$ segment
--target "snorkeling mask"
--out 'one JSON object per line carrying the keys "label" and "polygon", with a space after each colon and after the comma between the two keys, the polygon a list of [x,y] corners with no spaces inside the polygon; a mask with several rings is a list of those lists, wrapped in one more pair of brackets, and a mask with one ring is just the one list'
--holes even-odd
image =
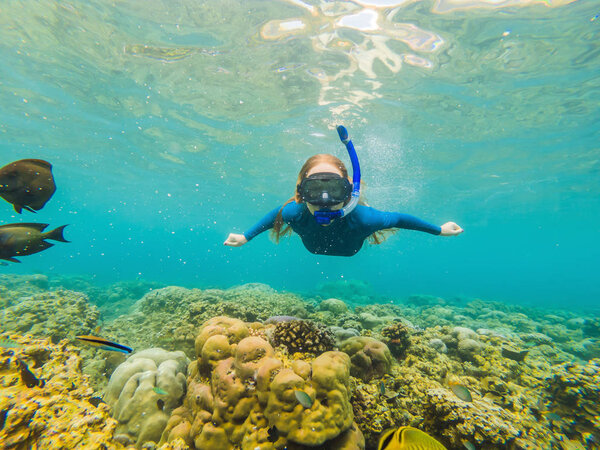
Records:
{"label": "snorkeling mask", "polygon": [[311,175],[303,180],[298,186],[298,193],[303,201],[309,203],[326,208],[337,204],[346,202],[351,197],[352,187],[347,179],[335,173],[326,172],[322,172]]}
{"label": "snorkeling mask", "polygon": [[[298,191],[303,201],[320,206],[325,208],[314,212],[314,217],[318,224],[325,225],[330,224],[333,219],[340,218],[347,215],[355,208],[358,203],[360,194],[360,169],[356,152],[345,127],[340,125],[336,128],[341,141],[345,144],[352,164],[353,177],[352,188],[346,179],[334,173],[320,173],[314,174],[304,179],[298,187]],[[345,202],[350,196],[350,200],[346,206],[339,210],[332,211],[328,207],[340,203]]]}

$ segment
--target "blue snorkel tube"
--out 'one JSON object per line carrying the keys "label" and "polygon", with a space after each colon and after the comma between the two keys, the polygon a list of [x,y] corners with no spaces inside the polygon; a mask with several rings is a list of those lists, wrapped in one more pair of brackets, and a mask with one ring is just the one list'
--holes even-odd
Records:
{"label": "blue snorkel tube", "polygon": [[340,139],[347,149],[352,164],[353,178],[353,188],[350,200],[346,206],[339,210],[332,211],[326,210],[318,210],[314,212],[314,216],[318,224],[325,225],[330,224],[333,219],[344,217],[354,210],[359,201],[360,191],[360,182],[361,176],[358,158],[352,142],[349,138],[347,129],[344,126],[340,125],[336,127]]}

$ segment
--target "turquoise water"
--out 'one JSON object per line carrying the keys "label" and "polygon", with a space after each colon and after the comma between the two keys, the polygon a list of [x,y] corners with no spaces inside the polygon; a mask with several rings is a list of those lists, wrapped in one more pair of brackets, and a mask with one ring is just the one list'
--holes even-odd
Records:
{"label": "turquoise water", "polygon": [[[70,241],[1,269],[5,273],[85,274],[106,282],[140,278],[187,286],[227,286],[261,281],[279,289],[308,292],[327,282],[364,281],[377,293],[394,298],[415,294],[476,297],[518,303],[594,306],[600,294],[596,265],[600,257],[600,153],[599,140],[600,46],[600,5],[587,1],[504,1],[372,2],[230,1],[206,2],[183,0],[105,2],[6,1],[0,7],[0,166],[20,158],[43,158],[53,163],[58,192],[40,213],[16,215],[7,202],[0,204],[0,223],[39,221],[56,226],[69,223],[65,235]],[[297,235],[275,246],[264,233],[241,249],[221,245],[229,232],[242,232],[292,195],[298,169],[311,154],[329,151],[348,161],[333,127],[340,122],[348,127],[359,155],[368,203],[378,209],[407,212],[439,225],[452,219],[466,229],[463,235],[451,239],[400,230],[381,246],[366,247],[352,258],[316,256],[305,251]]]}

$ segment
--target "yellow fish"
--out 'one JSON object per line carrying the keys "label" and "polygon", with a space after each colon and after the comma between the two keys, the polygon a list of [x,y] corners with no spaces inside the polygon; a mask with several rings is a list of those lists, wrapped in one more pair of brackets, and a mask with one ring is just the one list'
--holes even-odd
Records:
{"label": "yellow fish", "polygon": [[378,450],[446,450],[446,447],[444,446],[435,439],[426,433],[418,429],[408,426],[404,426],[397,429],[391,429],[383,433],[379,441]]}

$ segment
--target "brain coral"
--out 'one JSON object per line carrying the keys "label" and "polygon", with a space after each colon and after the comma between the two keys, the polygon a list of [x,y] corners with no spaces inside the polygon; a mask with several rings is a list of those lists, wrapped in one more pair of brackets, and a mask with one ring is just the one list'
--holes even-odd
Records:
{"label": "brain coral", "polygon": [[[310,363],[300,360],[290,361],[279,355],[267,341],[257,336],[249,336],[248,326],[240,320],[218,317],[205,322],[196,340],[197,360],[191,363],[188,370],[188,390],[183,406],[174,410],[162,437],[162,443],[182,438],[190,447],[198,449],[264,449],[301,448],[326,444],[328,448],[364,449],[361,432],[353,425],[353,414],[349,399],[349,379],[350,359],[346,354],[339,352],[326,352]],[[296,391],[303,392],[310,397],[310,406],[299,404]]]}
{"label": "brain coral", "polygon": [[107,390],[104,400],[113,407],[112,415],[119,421],[115,437],[120,443],[129,444],[135,442],[139,445],[149,441],[158,442],[171,412],[180,405],[186,388],[185,372],[189,361],[182,352],[168,352],[159,348],[152,348],[137,353],[131,356],[114,371],[107,386]]}
{"label": "brain coral", "polygon": [[341,344],[341,350],[350,356],[351,364],[351,371],[352,375],[367,381],[374,377],[378,378],[381,377],[389,372],[392,364],[393,358],[387,346],[382,342],[370,337],[360,336],[356,336],[348,339]]}

